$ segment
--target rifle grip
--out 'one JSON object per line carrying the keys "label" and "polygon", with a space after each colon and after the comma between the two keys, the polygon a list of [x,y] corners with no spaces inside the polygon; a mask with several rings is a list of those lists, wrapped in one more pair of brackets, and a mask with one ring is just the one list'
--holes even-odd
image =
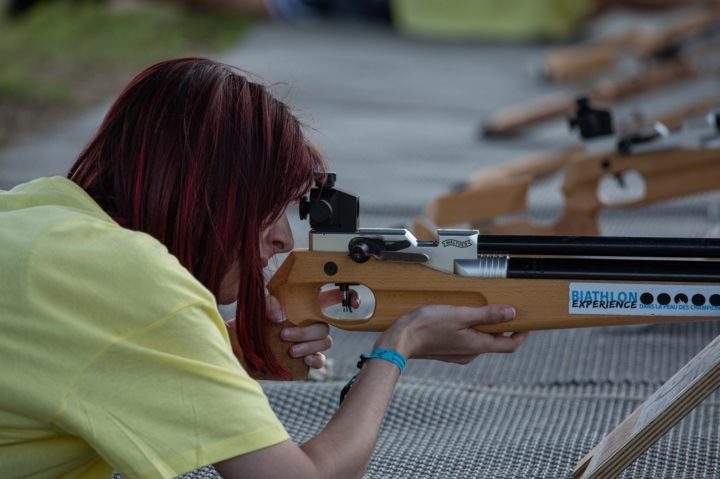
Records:
{"label": "rifle grip", "polygon": [[251,377],[257,380],[304,380],[308,378],[309,368],[304,362],[304,358],[292,358],[289,354],[289,348],[294,344],[282,340],[280,336],[281,330],[286,327],[293,326],[287,322],[279,324],[268,321],[268,323],[263,331],[263,335],[277,361],[289,375],[285,377],[277,376],[265,371],[250,370],[236,340],[232,339],[233,331],[230,332],[233,345],[233,351],[243,367],[249,373]]}
{"label": "rifle grip", "polygon": [[265,336],[266,340],[278,362],[289,374],[289,378],[281,378],[268,375],[261,375],[261,378],[254,375],[255,379],[278,380],[303,380],[307,379],[309,372],[309,366],[306,365],[303,357],[297,358],[290,357],[289,349],[294,343],[285,341],[281,339],[280,335],[282,328],[294,326],[288,321],[281,323],[269,323],[265,330]]}
{"label": "rifle grip", "polygon": [[570,163],[566,169],[562,190],[565,201],[563,213],[555,226],[556,235],[566,235],[596,236],[600,234],[599,221],[599,214],[604,205],[598,195],[598,190],[601,179],[606,175],[598,161],[585,162],[580,155],[578,160]]}
{"label": "rifle grip", "polygon": [[285,260],[267,285],[269,291],[280,303],[287,317],[286,321],[279,324],[273,323],[265,329],[266,339],[278,361],[290,375],[290,380],[304,380],[308,378],[309,368],[304,362],[304,358],[292,358],[289,354],[289,349],[293,343],[282,340],[280,336],[281,330],[286,327],[301,326],[318,321],[325,322],[319,306],[319,288],[308,284],[297,285],[291,284],[289,278],[292,272],[295,261],[295,256],[291,254]]}

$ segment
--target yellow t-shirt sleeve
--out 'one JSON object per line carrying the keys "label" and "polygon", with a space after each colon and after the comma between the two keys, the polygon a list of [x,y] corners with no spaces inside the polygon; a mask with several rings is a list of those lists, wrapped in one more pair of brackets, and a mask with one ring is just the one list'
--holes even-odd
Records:
{"label": "yellow t-shirt sleeve", "polygon": [[157,478],[174,477],[199,467],[276,444],[288,439],[288,435],[272,410],[259,384],[247,375],[232,354],[226,338],[209,316],[218,314],[202,303],[184,307],[111,343],[97,354],[76,377],[64,397],[52,422],[57,426],[86,440],[110,464],[128,478]]}

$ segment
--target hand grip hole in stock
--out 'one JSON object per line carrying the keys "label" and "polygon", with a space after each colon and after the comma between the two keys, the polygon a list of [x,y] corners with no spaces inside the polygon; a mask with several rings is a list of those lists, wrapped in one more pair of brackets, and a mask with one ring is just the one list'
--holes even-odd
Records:
{"label": "hand grip hole in stock", "polygon": [[646,181],[643,175],[637,170],[628,170],[617,173],[609,173],[603,176],[598,183],[597,190],[597,195],[600,202],[606,206],[616,206],[632,204],[641,200],[646,196]]}

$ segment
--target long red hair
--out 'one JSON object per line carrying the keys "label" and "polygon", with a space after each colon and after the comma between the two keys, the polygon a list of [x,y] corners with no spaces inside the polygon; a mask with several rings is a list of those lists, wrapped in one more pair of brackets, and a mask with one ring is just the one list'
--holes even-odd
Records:
{"label": "long red hair", "polygon": [[79,156],[67,176],[84,189],[112,217],[124,227],[150,234],[164,244],[194,276],[217,297],[222,279],[235,259],[240,261],[236,333],[248,369],[282,377],[286,374],[272,353],[263,335],[263,328],[268,322],[265,315],[264,282],[260,245],[261,231],[282,215],[287,204],[303,195],[325,167],[322,157],[306,139],[299,122],[286,105],[271,96],[263,85],[250,81],[235,68],[203,58],[184,58],[158,63],[143,71],[132,80],[111,107],[98,131]]}

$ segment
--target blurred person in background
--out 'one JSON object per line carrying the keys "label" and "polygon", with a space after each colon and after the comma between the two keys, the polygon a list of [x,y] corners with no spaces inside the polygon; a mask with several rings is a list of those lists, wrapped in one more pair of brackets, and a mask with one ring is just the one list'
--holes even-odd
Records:
{"label": "blurred person in background", "polygon": [[[301,446],[292,442],[253,375],[286,377],[264,334],[271,321],[282,324],[285,318],[277,301],[266,295],[264,271],[273,257],[294,247],[286,211],[325,171],[325,162],[287,106],[232,67],[206,59],[188,58],[158,63],[135,76],[116,101],[66,177],[40,178],[0,193],[0,423],[0,477],[47,477],[108,478],[114,470],[133,478],[171,478],[212,463],[224,477],[360,478],[368,463],[384,415],[406,359],[418,357],[465,364],[484,352],[514,352],[528,334],[482,334],[472,326],[511,320],[516,312],[508,304],[481,307],[425,306],[402,317],[377,338],[373,354],[355,378],[346,400],[321,432]],[[317,323],[302,327],[285,326],[279,334],[294,346],[286,353],[321,368],[330,341],[328,325]],[[218,312],[218,304],[237,303],[235,322],[225,323]],[[321,306],[335,303],[341,295],[320,298]]]}
{"label": "blurred person in background", "polygon": [[626,7],[642,9],[658,9],[707,3],[711,0],[436,0],[179,0],[190,7],[211,9],[257,16],[295,20],[315,18],[334,18],[381,22],[391,25],[399,31],[408,35],[434,38],[459,39],[481,39],[507,41],[548,40],[562,40],[577,34],[585,21],[614,7]]}
{"label": "blurred person in background", "polygon": [[[480,39],[506,41],[556,40],[568,39],[579,32],[585,21],[615,7],[627,7],[641,9],[660,9],[695,4],[710,3],[714,0],[446,0],[442,1],[432,0],[145,0],[173,2],[193,8],[212,10],[260,18],[274,18],[296,21],[321,18],[368,21],[391,25],[400,32],[408,35],[441,39]],[[17,16],[28,11],[37,4],[54,0],[9,0],[7,11],[12,16]],[[93,0],[121,7],[139,4],[144,0]]]}

